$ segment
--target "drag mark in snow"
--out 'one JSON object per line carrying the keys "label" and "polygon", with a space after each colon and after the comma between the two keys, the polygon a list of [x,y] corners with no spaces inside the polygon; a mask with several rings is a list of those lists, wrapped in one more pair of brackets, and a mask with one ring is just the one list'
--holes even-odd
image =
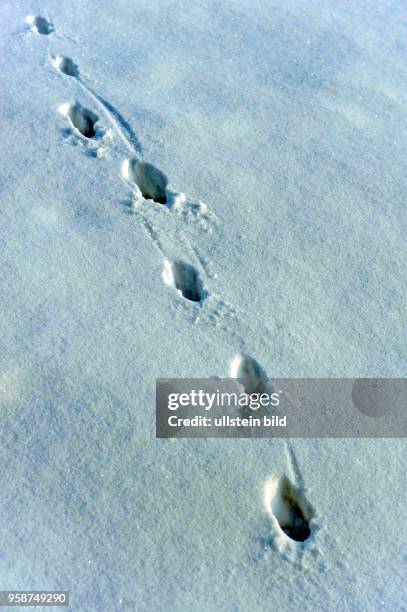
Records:
{"label": "drag mark in snow", "polygon": [[77,78],[78,82],[83,89],[90,95],[103,111],[112,125],[116,132],[129,150],[133,153],[137,154],[141,154],[141,146],[133,130],[130,125],[113,105],[100,96],[84,83],[83,79]]}
{"label": "drag mark in snow", "polygon": [[130,125],[113,105],[100,96],[87,85],[80,76],[79,69],[77,65],[71,58],[58,55],[51,58],[51,63],[57,70],[66,75],[76,78],[78,83],[82,88],[93,100],[101,109],[108,119],[119,136],[125,144],[128,149],[134,153],[141,154],[141,146],[136,135]]}
{"label": "drag mark in snow", "polygon": [[289,443],[285,442],[285,451],[288,469],[293,480],[300,488],[304,489],[304,481],[295,452],[293,448]]}
{"label": "drag mark in snow", "polygon": [[148,235],[160,253],[165,257],[165,253],[159,237],[159,232],[153,225],[146,217],[146,216],[139,212],[140,217],[143,225]]}
{"label": "drag mark in snow", "polygon": [[44,35],[48,35],[54,32],[54,28],[51,22],[44,17],[30,15],[26,17],[26,23],[30,26],[32,30],[39,34]]}
{"label": "drag mark in snow", "polygon": [[99,119],[97,115],[88,109],[84,107],[77,101],[73,103],[66,103],[60,106],[59,111],[68,118],[73,127],[83,136],[88,139],[93,138],[96,134],[95,125]]}
{"label": "drag mark in snow", "polygon": [[181,261],[174,261],[164,260],[163,278],[164,282],[168,285],[176,288],[184,298],[194,302],[201,302],[205,299],[205,294],[202,283],[197,270],[191,265]]}
{"label": "drag mark in snow", "polygon": [[217,274],[212,271],[211,266],[211,262],[200,254],[197,249],[193,243],[190,243],[190,248],[194,256],[199,263],[202,268],[205,272],[208,277],[216,279],[217,278]]}

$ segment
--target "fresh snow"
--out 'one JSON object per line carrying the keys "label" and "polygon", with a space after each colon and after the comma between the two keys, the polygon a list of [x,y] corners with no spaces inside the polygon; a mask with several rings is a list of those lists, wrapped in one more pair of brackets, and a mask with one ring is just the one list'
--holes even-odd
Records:
{"label": "fresh snow", "polygon": [[72,610],[202,611],[407,610],[405,509],[407,488],[404,441],[375,439],[321,440],[164,440],[155,438],[155,378],[228,376],[240,371],[277,377],[403,377],[406,372],[406,224],[407,21],[404,1],[336,2],[332,0],[237,0],[220,3],[178,0],[110,1],[3,0],[0,7],[1,126],[0,221],[1,280],[0,323],[1,492],[0,589],[70,590]]}

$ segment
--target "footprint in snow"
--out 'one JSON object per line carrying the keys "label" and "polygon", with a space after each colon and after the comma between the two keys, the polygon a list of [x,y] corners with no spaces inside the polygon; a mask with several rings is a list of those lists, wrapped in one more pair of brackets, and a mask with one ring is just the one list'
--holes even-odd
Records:
{"label": "footprint in snow", "polygon": [[[207,206],[204,202],[191,200],[182,192],[172,192],[167,189],[168,180],[165,174],[151,164],[135,158],[124,160],[122,167],[122,175],[136,187],[138,193],[145,199],[150,199],[161,204],[167,204],[168,208],[180,216],[184,222],[191,222],[198,225],[207,232],[211,231],[210,222],[214,222],[214,217],[209,211]],[[51,57],[51,63],[55,69],[64,75],[78,79],[79,84],[97,101],[126,142],[131,145],[137,139],[128,124],[114,108],[87,87],[80,77],[79,67],[71,58],[58,54]],[[136,148],[140,148],[138,142]],[[87,135],[81,132],[86,137]]]}
{"label": "footprint in snow", "polygon": [[239,354],[230,362],[230,377],[233,378],[238,379],[243,388],[245,393],[249,394],[256,393],[260,393],[264,392],[267,379],[267,375],[255,359],[245,354]]}
{"label": "footprint in snow", "polygon": [[159,204],[167,204],[167,193],[166,189],[168,182],[166,175],[161,171],[150,163],[141,161],[135,158],[129,160],[125,160],[122,165],[122,176],[136,186],[144,199],[151,199]]}
{"label": "footprint in snow", "polygon": [[[105,130],[99,127],[99,116],[88,108],[84,107],[77,101],[72,103],[68,102],[63,104],[59,107],[59,112],[68,119],[71,127],[61,130],[65,138],[73,137],[71,141],[74,145],[78,145],[86,146],[86,155],[90,157],[101,158],[105,156],[109,149],[109,143],[112,137],[111,130]],[[94,143],[90,147],[89,143]]]}
{"label": "footprint in snow", "polygon": [[31,30],[39,34],[44,35],[48,35],[54,32],[54,27],[52,23],[44,17],[30,15],[26,17],[26,23],[30,26]]}
{"label": "footprint in snow", "polygon": [[[211,216],[205,203],[191,201],[182,193],[174,193],[167,190],[168,179],[164,173],[152,164],[136,158],[132,158],[124,161],[122,165],[122,176],[131,183],[133,187],[142,198],[167,205],[168,209],[174,210],[184,221],[192,221],[198,223],[208,231],[208,222]],[[202,302],[207,295],[202,286],[202,282],[198,273],[192,265],[179,261],[172,261],[166,260],[163,275],[165,282],[178,290],[185,299],[196,302]],[[51,62],[54,68],[65,76],[76,78],[81,86],[97,101],[126,142],[130,145],[134,139],[131,129],[113,107],[88,88],[81,80],[78,66],[71,58],[59,54],[51,56]],[[97,125],[99,117],[96,113],[82,106],[79,102],[61,104],[59,111],[66,116],[75,132],[88,141],[104,134]],[[146,219],[144,219],[147,230],[161,251],[163,251]],[[104,154],[105,149],[92,149],[87,152],[93,156],[99,157]]]}
{"label": "footprint in snow", "polygon": [[54,68],[65,75],[70,77],[79,78],[79,68],[71,58],[60,55],[56,55],[51,57],[51,62]]}
{"label": "footprint in snow", "polygon": [[312,530],[312,520],[315,516],[315,510],[306,498],[304,492],[293,484],[287,476],[272,476],[266,481],[264,489],[264,502],[277,536],[277,542],[278,548],[282,548],[291,541],[298,542],[304,542],[310,537]]}
{"label": "footprint in snow", "polygon": [[98,129],[96,125],[99,119],[98,115],[83,106],[77,101],[70,103],[64,103],[59,108],[59,112],[68,118],[72,126],[79,134],[87,139],[91,139],[95,137]]}
{"label": "footprint in snow", "polygon": [[164,282],[169,286],[176,288],[181,295],[186,299],[190,301],[202,303],[206,295],[198,271],[191,265],[181,261],[176,261],[164,260],[163,278]]}

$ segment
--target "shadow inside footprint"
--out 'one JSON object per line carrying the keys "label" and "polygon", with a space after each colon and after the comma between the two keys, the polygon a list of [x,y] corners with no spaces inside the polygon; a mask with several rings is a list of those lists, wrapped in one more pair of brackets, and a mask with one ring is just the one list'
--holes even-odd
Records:
{"label": "shadow inside footprint", "polygon": [[73,60],[68,57],[60,56],[62,55],[56,55],[58,56],[53,56],[51,61],[53,66],[58,70],[64,74],[68,76],[75,77],[75,78],[79,77],[79,71],[78,67]]}
{"label": "shadow inside footprint", "polygon": [[167,285],[174,287],[181,292],[182,296],[187,299],[194,302],[202,302],[205,297],[202,282],[197,271],[192,265],[179,261],[172,261],[166,260],[164,263],[163,278]]}
{"label": "shadow inside footprint", "polygon": [[312,507],[306,499],[304,493],[292,484],[286,475],[279,478],[275,477],[271,477],[266,484],[265,492],[266,494],[266,504],[270,513],[277,521],[280,528],[290,539],[301,542],[307,540],[311,534],[310,521],[313,517],[315,513]]}
{"label": "shadow inside footprint", "polygon": [[31,15],[26,18],[26,22],[30,25],[33,30],[42,35],[47,35],[51,34],[54,30],[53,24],[45,18],[41,16],[33,16]]}
{"label": "shadow inside footprint", "polygon": [[153,165],[147,162],[141,162],[136,159],[132,159],[124,161],[122,168],[122,173],[125,178],[137,185],[142,195],[146,199],[151,199],[156,202],[162,204],[167,204],[167,197],[166,188],[168,181],[166,175]]}
{"label": "shadow inside footprint", "polygon": [[68,103],[61,106],[59,110],[63,115],[67,116],[74,128],[75,128],[85,137],[89,139],[93,138],[96,134],[95,125],[99,118],[95,113],[86,108],[81,106],[78,101],[74,103]]}

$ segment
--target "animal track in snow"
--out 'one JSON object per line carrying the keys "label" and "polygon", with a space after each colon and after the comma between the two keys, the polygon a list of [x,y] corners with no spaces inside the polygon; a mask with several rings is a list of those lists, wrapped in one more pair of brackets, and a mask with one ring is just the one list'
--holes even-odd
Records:
{"label": "animal track in snow", "polygon": [[[204,202],[191,200],[183,192],[172,192],[167,190],[168,179],[163,172],[149,163],[137,158],[132,158],[124,161],[122,165],[122,174],[125,179],[132,183],[143,198],[152,200],[161,204],[166,204],[168,209],[175,212],[186,223],[191,223],[210,233],[212,229],[211,225],[216,219]],[[78,83],[88,95],[90,95],[105,114],[118,134],[129,148],[140,155],[141,151],[141,146],[134,132],[129,124],[113,106],[94,91],[81,79],[78,65],[71,58],[60,55],[51,57],[51,62],[55,69],[64,74],[77,79]]]}
{"label": "animal track in snow", "polygon": [[239,354],[231,360],[230,369],[230,377],[238,379],[241,383],[246,393],[250,394],[264,391],[265,383],[267,376],[266,374],[255,359],[245,354]]}
{"label": "animal track in snow", "polygon": [[[166,210],[172,210],[186,222],[191,222],[208,231],[212,231],[209,222],[214,217],[209,212],[207,205],[200,201],[192,201],[183,193],[171,192],[167,190],[168,179],[164,173],[152,164],[144,161],[139,157],[131,157],[122,163],[122,176],[131,183],[136,200],[133,206],[135,208],[142,203],[142,197],[167,206]],[[78,65],[70,58],[59,54],[51,57],[51,63],[56,70],[67,76],[74,77],[82,88],[100,108],[129,149],[141,156],[141,147],[131,127],[113,106],[101,97],[82,81]],[[199,274],[193,266],[180,261],[170,261],[165,259],[163,276],[166,283],[174,287],[189,301],[202,302],[207,295],[203,288]],[[86,139],[94,138],[98,131],[96,124],[99,120],[99,116],[76,101],[72,103],[65,103],[59,109],[62,114],[68,118],[72,126]],[[143,211],[139,210],[143,224],[150,237],[162,254],[166,257],[158,231],[146,217]],[[207,273],[208,263],[199,254],[192,243],[189,248]],[[105,148],[87,152],[98,157],[104,155]]]}
{"label": "animal track in snow", "polygon": [[217,220],[214,214],[210,212],[207,204],[200,200],[196,201],[189,198],[185,193],[179,192],[167,192],[168,198],[167,204],[169,209],[177,214],[185,224],[190,223],[197,226],[204,231],[210,233],[212,232],[212,225],[216,224]]}
{"label": "animal track in snow", "polygon": [[307,540],[311,534],[311,527],[310,523],[315,515],[315,511],[304,495],[303,491],[296,487],[286,475],[278,477],[273,475],[266,481],[264,489],[264,502],[267,510],[272,520],[274,528],[279,536],[279,542],[280,546],[290,540],[298,542],[303,542]]}
{"label": "animal track in snow", "polygon": [[97,115],[88,109],[82,106],[79,102],[75,101],[74,103],[66,103],[60,106],[59,111],[68,118],[74,128],[83,136],[88,139],[93,138],[96,134],[95,125],[99,119]]}
{"label": "animal track in snow", "polygon": [[60,55],[51,57],[51,62],[55,69],[64,74],[76,78],[79,85],[93,100],[107,117],[113,128],[125,144],[128,149],[136,153],[141,153],[141,147],[136,136],[131,127],[128,123],[116,109],[110,103],[100,96],[84,82],[80,76],[79,66],[70,58]]}
{"label": "animal track in snow", "polygon": [[68,57],[65,57],[61,55],[57,55],[51,57],[51,62],[55,69],[68,76],[74,77],[75,78],[79,77],[79,71],[78,67],[73,60]]}
{"label": "animal track in snow", "polygon": [[[147,208],[156,216],[160,207],[145,207],[144,197],[166,206],[161,211],[174,213],[188,226],[188,236],[184,238],[180,229],[180,236],[174,236],[174,240],[183,242],[192,259],[195,260],[208,277],[216,279],[218,275],[210,270],[210,262],[199,253],[191,232],[197,229],[211,233],[214,223],[218,223],[217,217],[209,211],[208,206],[202,201],[192,199],[182,192],[173,192],[167,189],[168,180],[165,174],[151,164],[142,160],[142,147],[131,126],[113,105],[98,94],[82,80],[78,66],[71,58],[61,55],[57,55],[51,58],[52,66],[62,74],[76,79],[76,82],[92,100],[98,111],[105,115],[113,129],[103,130],[96,125],[100,118],[94,112],[84,107],[78,102],[62,104],[59,111],[66,116],[74,129],[64,130],[65,134],[78,134],[79,138],[73,138],[73,145],[87,145],[86,153],[95,157],[103,157],[111,147],[101,145],[102,141],[106,144],[112,139],[115,132],[130,152],[130,158],[122,164],[122,174],[132,185],[132,193],[137,197],[131,208],[139,207],[138,213],[150,238],[166,260],[163,275],[165,282],[174,287],[189,301],[202,302],[209,296],[208,307],[199,311],[194,322],[202,319],[203,324],[214,325],[227,333],[242,352],[246,352],[246,344],[241,330],[243,322],[247,328],[246,313],[239,313],[221,297],[203,290],[202,282],[197,271],[192,265],[166,259],[168,251],[165,247],[164,239],[167,232],[164,228],[156,227],[146,216]],[[29,16],[26,20],[33,30],[45,36],[55,31],[52,23],[42,16]],[[258,366],[253,360],[250,382],[256,381]],[[88,146],[88,141],[94,139],[95,148]],[[266,329],[271,338],[270,331]]]}
{"label": "animal track in snow", "polygon": [[139,161],[138,159],[134,158],[129,160],[125,160],[122,165],[122,174],[126,179],[135,184],[145,199],[151,199],[161,204],[167,204],[167,197],[166,188],[168,180],[164,173],[148,162]]}
{"label": "animal track in snow", "polygon": [[191,265],[181,261],[176,261],[164,260],[163,278],[164,282],[168,285],[176,288],[181,293],[184,298],[194,302],[201,302],[205,299],[205,294],[199,274],[195,268]]}
{"label": "animal track in snow", "polygon": [[54,30],[53,24],[44,17],[30,15],[26,17],[26,24],[30,25],[31,29],[39,34],[44,35],[48,35],[55,31]]}

